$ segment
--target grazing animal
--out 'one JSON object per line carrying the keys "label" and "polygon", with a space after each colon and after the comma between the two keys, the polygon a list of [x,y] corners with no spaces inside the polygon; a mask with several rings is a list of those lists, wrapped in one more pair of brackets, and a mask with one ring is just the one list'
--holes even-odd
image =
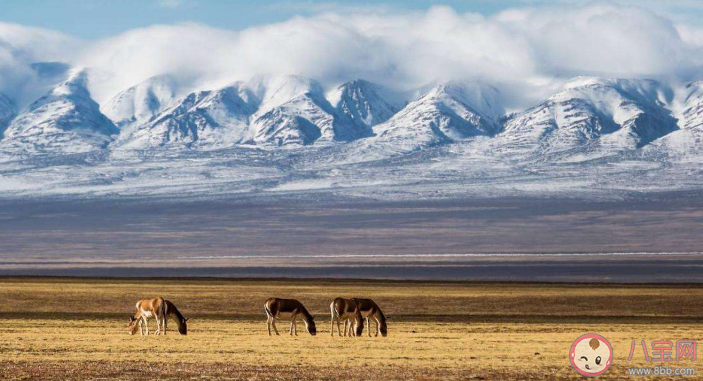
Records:
{"label": "grazing animal", "polygon": [[372,299],[351,299],[356,301],[362,316],[366,321],[369,337],[371,336],[370,321],[372,318],[376,323],[376,329],[375,336],[378,336],[379,332],[383,337],[387,337],[387,318],[377,304]]}
{"label": "grazing animal", "polygon": [[136,312],[130,316],[130,323],[127,330],[131,335],[135,334],[138,327],[142,336],[145,335],[144,329],[149,336],[148,318],[154,317],[156,321],[156,335],[166,335],[167,319],[171,318],[177,321],[179,333],[183,335],[187,335],[187,323],[188,319],[183,317],[173,303],[160,297],[152,299],[144,299],[137,302],[136,307]]}
{"label": "grazing animal", "polygon": [[165,310],[167,319],[164,320],[164,325],[163,327],[165,335],[167,321],[169,317],[170,318],[177,322],[178,329],[179,333],[182,335],[187,335],[187,323],[191,318],[185,318],[171,301],[165,299],[166,306]]}
{"label": "grazing animal", "polygon": [[[355,299],[346,299],[338,297],[330,304],[331,318],[331,329],[330,333],[333,337],[334,327],[336,322],[339,337],[340,336],[361,336],[363,329],[363,319],[359,308]],[[344,334],[342,334],[340,327],[340,321],[344,321]],[[349,324],[349,328],[347,328],[347,324]]]}
{"label": "grazing animal", "polygon": [[269,298],[265,303],[264,308],[267,315],[267,330],[270,337],[271,333],[272,326],[277,336],[279,333],[275,325],[276,319],[291,319],[290,331],[290,335],[297,335],[297,327],[296,322],[299,316],[302,318],[310,335],[316,336],[316,327],[314,318],[303,305],[302,303],[294,299]]}

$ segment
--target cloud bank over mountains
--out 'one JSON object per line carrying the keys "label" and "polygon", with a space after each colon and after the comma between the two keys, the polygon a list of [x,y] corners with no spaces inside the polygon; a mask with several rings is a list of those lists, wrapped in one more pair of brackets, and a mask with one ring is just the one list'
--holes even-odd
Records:
{"label": "cloud bank over mountains", "polygon": [[384,13],[376,14],[361,12],[339,13],[329,12],[309,17],[296,17],[284,22],[237,30],[223,30],[200,24],[157,25],[133,30],[105,39],[82,40],[53,31],[0,22],[0,92],[7,94],[21,108],[48,89],[55,77],[66,78],[58,66],[36,66],[37,62],[62,62],[73,68],[86,68],[89,73],[89,88],[94,99],[102,104],[121,91],[154,76],[167,74],[176,79],[183,94],[196,90],[216,88],[260,74],[294,74],[314,79],[329,89],[346,81],[361,78],[400,90],[453,80],[477,80],[495,85],[505,97],[507,109],[525,109],[550,95],[572,77],[582,75],[605,77],[661,78],[681,82],[698,79],[703,61],[703,31],[691,25],[678,24],[669,18],[642,8],[610,5],[592,5],[575,7],[511,9],[489,16],[472,13],[458,13],[449,7],[437,6],[423,12]]}

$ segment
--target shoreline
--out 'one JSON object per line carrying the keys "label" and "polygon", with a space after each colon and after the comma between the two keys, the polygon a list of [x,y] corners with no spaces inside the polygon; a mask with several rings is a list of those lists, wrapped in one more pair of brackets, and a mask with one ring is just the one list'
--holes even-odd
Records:
{"label": "shoreline", "polygon": [[414,281],[505,282],[641,284],[703,284],[703,253],[669,255],[643,254],[611,255],[606,254],[493,256],[466,257],[426,257],[411,261],[406,257],[361,258],[336,258],[300,257],[292,258],[268,256],[262,258],[248,257],[237,262],[230,259],[202,260],[185,259],[178,261],[164,259],[111,261],[69,260],[36,262],[32,261],[0,261],[0,277],[45,276],[56,277],[103,278],[128,278],[279,279],[352,279]]}

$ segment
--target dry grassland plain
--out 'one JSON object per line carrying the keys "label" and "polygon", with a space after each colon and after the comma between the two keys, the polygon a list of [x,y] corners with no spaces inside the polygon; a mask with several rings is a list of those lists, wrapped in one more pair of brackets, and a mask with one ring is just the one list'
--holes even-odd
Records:
{"label": "dry grassland plain", "polygon": [[[646,362],[640,346],[632,361],[627,361],[632,340],[701,340],[703,285],[635,285],[448,283],[299,280],[177,280],[26,278],[0,278],[0,380],[134,379],[306,380],[379,379],[400,380],[495,379],[506,380],[583,379],[570,365],[567,354],[573,341],[582,334],[597,333],[607,338],[615,351],[613,365],[600,379],[644,379],[628,375],[628,367],[650,367],[661,364]],[[336,296],[374,298],[389,316],[389,337],[331,338],[329,332],[329,303]],[[124,330],[137,299],[160,295],[174,302],[191,321],[188,336],[179,336],[172,321],[167,336],[129,336]],[[298,298],[315,314],[319,335],[312,337],[303,331],[297,338],[283,333],[289,326],[280,321],[281,337],[267,337],[263,302],[270,296]],[[680,361],[668,366],[699,368],[699,362]],[[695,379],[701,376],[673,377],[669,379]]]}

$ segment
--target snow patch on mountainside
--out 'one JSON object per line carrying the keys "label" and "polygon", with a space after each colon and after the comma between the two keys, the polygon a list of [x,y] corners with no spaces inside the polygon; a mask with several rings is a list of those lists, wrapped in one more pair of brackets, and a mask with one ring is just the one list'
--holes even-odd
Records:
{"label": "snow patch on mountainside", "polygon": [[655,140],[676,130],[677,122],[665,105],[672,98],[672,92],[658,82],[645,80],[616,80],[592,78],[578,78],[565,86],[563,91],[547,99],[544,103],[512,116],[506,122],[503,131],[494,145],[499,146],[502,151],[515,154],[548,154],[574,151],[593,150],[609,153],[621,150],[630,150],[640,148]]}
{"label": "snow patch on mountainside", "polygon": [[176,95],[176,91],[177,87],[175,79],[167,75],[162,75],[150,78],[116,95],[101,107],[101,111],[109,118],[120,128],[124,128],[133,125],[139,125],[149,121],[155,115],[172,104]]}
{"label": "snow patch on mountainside", "polygon": [[258,111],[252,117],[252,126],[254,133],[254,141],[260,144],[272,146],[303,146],[318,142],[328,143],[350,141],[364,137],[367,133],[364,126],[343,114],[338,113],[326,98],[322,87],[314,81],[299,76],[281,76],[268,81],[264,86],[263,82],[256,88],[263,89],[262,101]]}
{"label": "snow patch on mountainside", "polygon": [[144,149],[169,146],[180,146],[184,147],[234,145],[248,139],[248,119],[256,110],[259,100],[243,83],[237,83],[215,91],[204,91],[190,94],[159,114],[151,118],[149,122],[132,130],[117,141],[114,146],[125,149]]}
{"label": "snow patch on mountainside", "polygon": [[1,144],[6,149],[30,152],[38,151],[66,153],[91,151],[104,148],[119,131],[108,118],[100,112],[98,104],[93,101],[87,88],[87,78],[84,71],[79,71],[72,74],[70,78],[53,89],[43,97],[33,103],[15,118],[5,132],[5,137]]}
{"label": "snow patch on mountainside", "polygon": [[410,103],[386,122],[374,127],[374,131],[377,136],[376,141],[394,145],[404,150],[412,150],[440,143],[460,141],[477,136],[491,136],[499,132],[501,128],[500,120],[505,112],[500,93],[494,88],[485,84],[466,82],[451,82],[436,86],[429,91]]}
{"label": "snow patch on mountainside", "polygon": [[645,147],[645,151],[657,153],[660,156],[668,156],[674,160],[697,161],[703,161],[703,82],[698,81],[687,84],[681,92],[679,99],[674,104],[673,108],[679,119],[679,125],[680,129],[670,134],[655,142],[649,147]]}
{"label": "snow patch on mountainside", "polygon": [[329,101],[337,110],[341,114],[345,115],[350,119],[366,126],[370,131],[372,127],[388,120],[408,103],[403,100],[401,95],[383,87],[364,80],[354,80],[341,85],[328,95]]}
{"label": "snow patch on mountainside", "polygon": [[3,94],[0,93],[0,140],[3,136],[5,130],[17,113],[15,105],[13,101]]}

